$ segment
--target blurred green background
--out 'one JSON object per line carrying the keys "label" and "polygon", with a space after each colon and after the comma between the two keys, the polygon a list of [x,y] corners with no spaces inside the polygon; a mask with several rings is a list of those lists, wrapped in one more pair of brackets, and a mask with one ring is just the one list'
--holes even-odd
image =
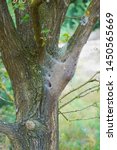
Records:
{"label": "blurred green background", "polygon": [[[100,144],[100,132],[99,109],[100,111],[99,104],[99,73],[92,79],[96,80],[88,83],[78,90],[75,90],[75,92],[71,92],[69,95],[62,99],[63,95],[76,88],[88,81],[99,69],[99,37],[97,37],[97,31],[99,34],[99,22],[98,22],[94,27],[94,31],[91,37],[82,52],[79,61],[76,72],[72,80],[67,86],[63,92],[60,98],[60,106],[59,124],[60,134],[59,132],[60,138],[60,150],[99,150]],[[6,70],[2,62],[0,57],[0,119],[9,122],[15,122],[15,106],[13,102],[14,100],[12,88],[10,80]],[[60,41],[60,45],[62,45],[68,41],[70,37],[74,32],[79,23],[81,17],[84,13],[90,2],[90,0],[73,0],[68,10],[66,15],[65,20],[61,28]],[[0,150],[11,150],[9,140],[4,135],[0,134]],[[14,9],[11,4],[11,0],[7,0],[10,12],[15,24]],[[69,101],[74,98],[76,97],[73,102],[69,103],[69,104],[62,108],[60,107],[63,105]],[[23,10],[25,6],[21,4],[17,7],[19,7]],[[24,22],[28,17],[24,16]],[[69,111],[74,111],[76,110],[78,111],[69,113]]]}

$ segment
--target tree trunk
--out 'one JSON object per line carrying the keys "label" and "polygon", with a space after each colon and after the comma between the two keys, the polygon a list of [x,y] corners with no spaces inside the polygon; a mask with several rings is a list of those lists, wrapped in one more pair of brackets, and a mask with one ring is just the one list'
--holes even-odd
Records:
{"label": "tree trunk", "polygon": [[[16,87],[14,86],[15,97],[16,101],[16,106],[17,112],[16,114],[17,118],[16,122],[17,125],[16,128],[13,124],[14,129],[13,130],[14,134],[12,132],[13,138],[9,137],[14,148],[14,150],[58,150],[58,139],[59,141],[58,134],[58,97],[54,97],[50,92],[47,86],[51,86],[48,84],[43,82],[43,87],[45,88],[37,91],[37,87],[38,89],[40,86],[40,82],[36,81],[35,81],[36,77],[35,74],[31,77],[35,79],[31,79],[27,81],[25,78],[25,82],[21,83],[17,83]],[[34,81],[36,84],[34,87]],[[16,138],[16,141],[12,140]],[[39,92],[40,90],[42,93]],[[28,101],[28,103],[25,102]]]}
{"label": "tree trunk", "polygon": [[[58,147],[58,114],[56,106],[53,110],[51,116],[51,118],[45,117],[48,118],[46,123],[45,122],[44,118],[33,117],[22,124],[23,123],[19,124],[18,132],[20,135],[17,139],[19,144],[15,143],[14,148],[16,150],[49,150],[56,150],[60,149]],[[48,109],[47,107],[46,109]],[[42,118],[42,122],[41,120]]]}
{"label": "tree trunk", "polygon": [[[54,91],[54,89],[52,90],[52,83],[49,78],[51,78],[52,74],[51,73],[48,75],[45,70],[46,69],[42,69],[38,63],[34,62],[34,67],[32,63],[28,62],[28,69],[27,66],[27,62],[25,66],[25,61],[24,61],[23,65],[23,69],[26,71],[21,70],[21,64],[18,65],[18,68],[20,68],[21,73],[16,77],[12,81],[14,92],[15,98],[17,125],[17,129],[14,136],[17,141],[19,142],[13,143],[14,149],[23,150],[54,150],[58,150],[58,139],[59,141],[58,134],[58,98],[60,94],[59,93],[61,92],[56,93],[56,96],[50,91]],[[47,67],[48,67],[46,63],[45,65]],[[4,57],[3,55],[3,59],[4,61]]]}

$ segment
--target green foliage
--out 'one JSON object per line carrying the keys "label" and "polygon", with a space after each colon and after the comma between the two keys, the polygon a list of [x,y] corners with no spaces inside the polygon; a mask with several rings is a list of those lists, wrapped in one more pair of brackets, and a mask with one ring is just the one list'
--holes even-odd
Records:
{"label": "green foliage", "polygon": [[50,30],[46,28],[44,29],[43,29],[41,33],[46,37],[49,35],[47,34],[51,31]]}
{"label": "green foliage", "polygon": [[21,2],[17,2],[19,3],[15,3],[13,7],[14,9],[18,9],[17,8],[22,11],[26,10],[25,9],[25,4]]}
{"label": "green foliage", "polygon": [[22,22],[28,23],[26,22],[28,22],[30,17],[29,14],[25,14],[22,18]]}
{"label": "green foliage", "polygon": [[[60,43],[64,43],[68,41],[70,39],[65,37],[67,36],[63,36],[66,35],[66,34],[70,36],[73,35],[73,34],[80,22],[81,18],[84,14],[87,8],[88,7],[91,0],[72,0],[72,2],[69,7],[67,11],[66,16],[61,29],[60,42]],[[97,28],[99,28],[99,20],[94,27],[94,31]]]}
{"label": "green foliage", "polygon": [[0,58],[0,107],[2,107],[4,105],[12,105],[13,95],[13,93],[10,80],[9,79],[8,75],[5,68],[4,67]]}
{"label": "green foliage", "polygon": [[[83,3],[83,1],[81,0],[76,0],[73,4],[72,2],[68,10],[66,15],[66,19],[63,25],[69,24],[69,27],[73,29],[74,29],[78,26],[80,19],[80,17],[84,15],[85,11],[87,8],[89,3]],[[69,18],[70,17],[72,18]]]}
{"label": "green foliage", "polygon": [[67,34],[70,36],[73,34],[76,28],[79,24],[81,18],[84,14],[86,9],[87,9],[88,6],[90,1],[88,1],[84,3],[83,0],[73,0],[69,7],[67,12],[66,15],[64,22],[61,29],[60,42],[66,42],[70,39],[68,37],[66,41],[66,36],[63,36]]}
{"label": "green foliage", "polygon": [[16,27],[16,23],[14,11],[15,4],[13,8],[12,1],[13,0],[7,0],[7,3],[9,11],[14,23],[15,28]]}
{"label": "green foliage", "polygon": [[[19,2],[12,5],[12,0],[7,0],[7,2],[8,8],[14,23],[14,24],[16,28],[16,21],[14,11],[17,9],[21,10],[19,11],[24,11],[26,7],[25,8],[25,3],[22,3],[22,1],[19,1]],[[20,21],[27,23],[29,21],[29,17],[30,17],[28,13],[26,13],[22,18],[22,20]]]}
{"label": "green foliage", "polygon": [[[60,115],[59,123],[60,129],[60,150],[99,150],[100,148],[100,124],[99,119],[95,119],[70,121],[66,121],[65,118],[64,119],[62,115]],[[73,110],[84,107],[84,106],[89,105],[89,101],[98,101],[98,93],[95,93],[87,98],[80,100],[78,99],[70,105],[68,107],[64,108],[64,111]],[[94,115],[99,115],[99,105],[95,107],[94,107],[81,111],[78,112],[72,115],[70,114],[66,117],[75,118],[89,118]]]}
{"label": "green foliage", "polygon": [[67,33],[63,33],[61,37],[61,41],[64,43],[65,43],[69,40],[71,36],[66,32]]}
{"label": "green foliage", "polygon": [[0,117],[4,120],[6,120],[10,122],[14,121],[15,115],[14,116],[15,111],[13,103],[14,98],[13,97],[13,92],[10,80],[6,70],[4,67],[2,62],[0,58]]}

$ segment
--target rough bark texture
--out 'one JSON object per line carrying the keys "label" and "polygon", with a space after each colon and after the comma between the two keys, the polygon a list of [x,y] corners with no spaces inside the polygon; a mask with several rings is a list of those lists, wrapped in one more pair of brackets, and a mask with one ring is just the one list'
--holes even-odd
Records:
{"label": "rough bark texture", "polygon": [[[3,62],[9,74],[12,84],[14,92],[15,99],[16,113],[16,123],[12,124],[6,124],[0,121],[0,131],[6,134],[9,138],[15,150],[58,150],[58,141],[59,137],[58,132],[58,99],[61,93],[67,84],[74,74],[78,57],[82,48],[87,41],[88,38],[94,24],[99,16],[99,0],[92,1],[85,15],[86,19],[84,23],[79,26],[73,36],[68,43],[68,45],[62,48],[58,48],[58,43],[60,31],[60,27],[63,21],[68,7],[71,1],[67,0],[52,0],[49,2],[38,0],[33,0],[31,3],[27,2],[24,11],[19,10],[18,7],[15,11],[17,28],[15,28],[6,3],[5,0],[0,0],[0,48]],[[21,18],[25,13],[29,13],[30,17],[28,23],[22,22]],[[42,31],[47,28],[49,31],[48,36],[44,35]]]}

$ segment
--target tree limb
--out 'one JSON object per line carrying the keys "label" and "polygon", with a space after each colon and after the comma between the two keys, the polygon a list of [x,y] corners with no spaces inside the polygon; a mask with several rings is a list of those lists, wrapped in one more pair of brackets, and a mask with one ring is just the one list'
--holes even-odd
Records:
{"label": "tree limb", "polygon": [[[6,42],[6,38],[8,34],[9,35],[11,39],[12,36],[12,33],[16,32],[15,31],[15,29],[13,25],[12,19],[8,11],[8,9],[7,4],[5,0],[1,1],[0,2],[0,50],[2,50],[2,47],[4,43],[4,39]],[[8,26],[9,24],[9,28]]]}
{"label": "tree limb", "polygon": [[0,132],[6,135],[7,135],[8,138],[14,143],[17,141],[16,136],[16,129],[15,125],[8,123],[0,121]]}
{"label": "tree limb", "polygon": [[100,117],[99,116],[95,116],[95,117],[86,118],[82,118],[69,120],[70,121],[82,121],[95,119],[100,119]]}
{"label": "tree limb", "polygon": [[[7,4],[5,0],[1,0],[3,1],[0,1],[0,44],[1,56],[5,66],[11,78],[11,74],[14,72],[14,68],[15,68],[16,69],[18,67],[16,63],[16,57],[20,55],[22,51],[23,53],[24,51],[23,44],[18,35],[15,28],[11,17],[8,10]],[[14,67],[13,69],[13,66],[16,66]],[[17,71],[19,72],[18,69]]]}
{"label": "tree limb", "polygon": [[[63,56],[64,59],[68,57],[69,55],[69,53],[74,52],[78,51],[77,52],[77,54],[78,56],[80,52],[85,43],[86,43],[89,36],[95,23],[96,23],[97,19],[99,19],[100,5],[100,1],[98,0],[92,0],[88,8],[85,13],[85,14],[82,18],[80,22],[80,24],[77,28],[75,32],[68,42],[67,48],[64,55]],[[66,48],[62,47],[64,48],[60,48],[60,51],[64,50]]]}
{"label": "tree limb", "polygon": [[0,25],[3,21],[3,23],[7,29],[10,28],[13,30],[15,30],[15,28],[11,17],[9,13],[7,5],[6,0],[1,0],[0,3]]}
{"label": "tree limb", "polygon": [[[53,52],[52,54],[59,63],[53,65],[52,72],[54,72],[51,77],[51,82],[53,85],[52,92],[55,93],[61,93],[61,92],[65,87],[68,82],[73,76],[75,72],[76,66],[78,59],[78,58],[83,47],[85,43],[86,43],[89,36],[92,30],[93,26],[96,22],[99,17],[99,12],[100,4],[99,0],[92,0],[92,1],[86,12],[85,16],[85,22],[83,22],[84,20],[82,22],[78,27],[76,31],[67,44],[61,48],[58,49],[57,47],[57,50],[55,44],[53,49],[50,48],[52,47],[48,47],[51,52]],[[56,78],[56,82],[54,82],[55,80]],[[55,85],[57,84],[58,86]]]}
{"label": "tree limb", "polygon": [[97,91],[99,88],[99,84],[98,86],[94,86],[85,90],[77,95],[78,96],[73,97],[72,99],[65,103],[61,106],[60,107],[59,109],[61,109],[67,105],[75,100],[75,99],[84,97],[85,96],[92,93]]}
{"label": "tree limb", "polygon": [[[19,37],[14,26],[14,24],[9,12],[8,9],[7,5],[6,0],[2,0],[1,2],[0,0],[0,47],[2,51],[5,49],[6,45],[7,42],[7,46],[15,45],[17,47],[19,44],[21,48],[21,43],[23,46],[22,42]],[[18,52],[19,49],[18,48],[14,50],[12,49],[11,48],[11,53],[13,52],[14,54]]]}
{"label": "tree limb", "polygon": [[[48,50],[49,54],[50,54],[54,57],[56,57],[58,52],[58,45],[60,34],[60,29],[62,24],[64,20],[64,19],[67,9],[66,7],[60,10],[58,6],[57,10],[57,14],[56,21],[53,27],[54,29],[52,34],[51,32],[51,37],[53,37],[51,40],[52,45],[51,43],[52,47],[52,48]],[[55,46],[56,44],[56,49],[54,48]]]}
{"label": "tree limb", "polygon": [[[29,147],[27,146],[27,142],[25,138],[24,139],[23,136],[23,132],[21,135],[21,131],[19,129],[19,125],[14,123],[14,124],[4,122],[0,121],[0,132],[4,134],[8,137],[11,142],[14,149],[17,150],[23,150],[21,149],[29,150]],[[23,142],[22,139],[22,137],[23,138]]]}
{"label": "tree limb", "polygon": [[60,100],[60,101],[73,92],[80,89],[89,83],[95,82],[96,81],[97,83],[97,80],[93,78],[98,74],[99,74],[99,71],[97,72],[87,81],[76,88],[70,91],[66,94],[61,97]]}
{"label": "tree limb", "polygon": [[39,22],[40,20],[38,12],[38,9],[42,2],[42,1],[37,0],[33,0],[31,4],[31,9],[32,21],[34,32],[35,39],[37,43],[38,47],[40,45],[41,48],[42,46],[41,31],[41,27]]}
{"label": "tree limb", "polygon": [[[26,48],[31,50],[34,49],[32,50],[36,49],[36,43],[34,39],[34,32],[32,26],[32,20],[30,10],[30,2],[28,1],[24,4],[22,5],[24,5],[24,9],[23,10],[18,7],[14,8],[16,7],[14,6],[19,4],[19,1],[17,4],[13,4],[14,11],[16,20],[16,26],[18,34],[20,37],[24,42],[24,44]],[[28,17],[26,21],[22,19],[25,18],[26,14]]]}
{"label": "tree limb", "polygon": [[83,109],[79,109],[71,111],[61,112],[64,114],[74,113],[85,110],[91,107],[94,107],[98,104],[95,102],[87,106],[82,108]]}
{"label": "tree limb", "polygon": [[10,137],[13,133],[13,128],[12,130],[13,126],[12,125],[4,122],[0,121],[0,132],[1,132],[5,134]]}
{"label": "tree limb", "polygon": [[[80,26],[79,25],[74,34],[69,41],[68,47],[68,51],[70,51],[76,47],[76,46],[83,45],[86,43],[89,36],[91,32],[94,25],[99,17],[100,7],[100,1],[98,0],[92,0],[91,3],[85,13],[84,18],[81,19]],[[84,24],[83,22],[84,20]]]}
{"label": "tree limb", "polygon": [[63,117],[64,119],[65,117],[65,120],[69,121],[67,117],[65,116],[63,112],[59,111],[59,112]]}
{"label": "tree limb", "polygon": [[42,3],[42,1],[40,0],[33,0],[30,7],[31,11],[32,22],[34,33],[34,37],[36,41],[38,50],[39,52],[39,60],[42,61],[43,61],[45,52],[44,51],[43,40],[42,36],[42,32],[40,22],[39,12],[38,11],[39,7]]}

